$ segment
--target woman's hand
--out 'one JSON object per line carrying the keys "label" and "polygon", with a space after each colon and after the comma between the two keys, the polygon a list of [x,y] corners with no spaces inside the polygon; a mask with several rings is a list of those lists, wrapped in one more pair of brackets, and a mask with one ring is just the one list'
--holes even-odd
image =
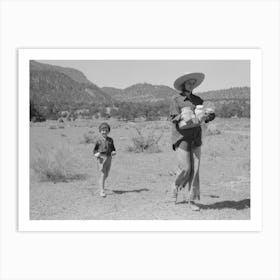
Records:
{"label": "woman's hand", "polygon": [[93,155],[97,158],[101,157],[100,156],[100,152],[98,152]]}
{"label": "woman's hand", "polygon": [[182,118],[181,119],[181,114],[177,114],[179,115],[173,116],[171,117],[171,121],[174,123],[178,123]]}
{"label": "woman's hand", "polygon": [[207,123],[215,119],[215,113],[210,113],[208,114],[207,115],[205,121],[205,123]]}
{"label": "woman's hand", "polygon": [[111,154],[113,156],[117,155],[116,154],[116,151],[112,151]]}

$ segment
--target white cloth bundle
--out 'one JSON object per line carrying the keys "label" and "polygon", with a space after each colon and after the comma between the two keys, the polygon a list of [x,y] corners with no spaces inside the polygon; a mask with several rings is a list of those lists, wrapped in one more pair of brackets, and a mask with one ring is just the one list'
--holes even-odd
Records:
{"label": "white cloth bundle", "polygon": [[189,107],[186,107],[182,108],[181,113],[181,120],[179,123],[179,128],[182,129],[186,129],[198,126],[202,123],[207,116],[207,115],[215,113],[213,112],[215,111],[211,108],[207,108],[205,109],[203,105],[197,105],[194,111]]}

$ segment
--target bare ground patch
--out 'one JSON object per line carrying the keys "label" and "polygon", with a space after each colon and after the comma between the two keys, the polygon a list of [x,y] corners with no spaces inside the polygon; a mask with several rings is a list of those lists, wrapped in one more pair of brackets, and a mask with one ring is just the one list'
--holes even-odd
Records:
{"label": "bare ground patch", "polygon": [[[237,220],[250,219],[250,145],[249,120],[222,120],[218,119],[216,123],[221,133],[217,135],[211,135],[203,137],[203,144],[201,168],[201,199],[200,203],[201,211],[193,213],[184,201],[184,190],[179,195],[178,204],[171,203],[169,188],[175,177],[176,165],[175,153],[171,151],[169,123],[165,121],[154,122],[126,123],[110,121],[112,129],[110,136],[114,138],[117,151],[117,155],[113,161],[111,173],[107,183],[107,198],[100,198],[97,182],[96,164],[92,155],[92,144],[81,144],[86,132],[97,130],[98,124],[90,121],[72,124],[66,124],[62,136],[60,130],[49,129],[49,124],[31,127],[31,156],[35,151],[36,143],[48,148],[56,147],[64,144],[70,145],[74,151],[72,156],[82,158],[78,168],[80,172],[87,174],[87,178],[78,181],[68,182],[40,182],[36,176],[31,171],[30,200],[30,219],[83,219],[87,220],[96,219],[204,219],[212,219]],[[161,149],[161,153],[133,153],[127,152],[127,147],[132,144],[131,139],[134,135],[135,126],[145,130],[153,129],[162,136],[158,143]]]}

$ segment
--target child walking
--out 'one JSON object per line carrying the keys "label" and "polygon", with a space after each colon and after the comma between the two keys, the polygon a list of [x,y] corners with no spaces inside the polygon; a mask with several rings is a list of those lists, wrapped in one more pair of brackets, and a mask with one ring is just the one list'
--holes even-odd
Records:
{"label": "child walking", "polygon": [[99,177],[100,195],[102,197],[106,197],[105,188],[105,181],[108,177],[110,171],[111,165],[112,156],[116,155],[116,150],[114,146],[114,143],[112,138],[108,137],[108,135],[111,129],[108,123],[104,122],[99,127],[99,131],[100,135],[99,136],[96,140],[94,146],[93,153],[97,160],[97,165],[99,173]]}

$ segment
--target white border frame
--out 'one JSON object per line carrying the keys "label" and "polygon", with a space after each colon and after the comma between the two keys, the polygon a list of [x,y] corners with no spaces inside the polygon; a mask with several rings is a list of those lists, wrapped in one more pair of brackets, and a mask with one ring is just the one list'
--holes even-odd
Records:
{"label": "white border frame", "polygon": [[[18,49],[18,89],[19,105],[18,122],[19,138],[18,143],[19,159],[18,196],[19,200],[18,211],[18,230],[21,231],[171,231],[215,231],[261,231],[262,227],[262,159],[258,151],[262,151],[262,113],[262,76],[261,53],[261,49]],[[131,221],[123,220],[47,220],[29,220],[29,213],[29,95],[29,60],[114,60],[122,60],[240,60],[250,60],[251,90],[251,185],[251,220],[232,220],[228,221],[222,220],[185,220],[181,221],[173,220],[135,220]]]}

